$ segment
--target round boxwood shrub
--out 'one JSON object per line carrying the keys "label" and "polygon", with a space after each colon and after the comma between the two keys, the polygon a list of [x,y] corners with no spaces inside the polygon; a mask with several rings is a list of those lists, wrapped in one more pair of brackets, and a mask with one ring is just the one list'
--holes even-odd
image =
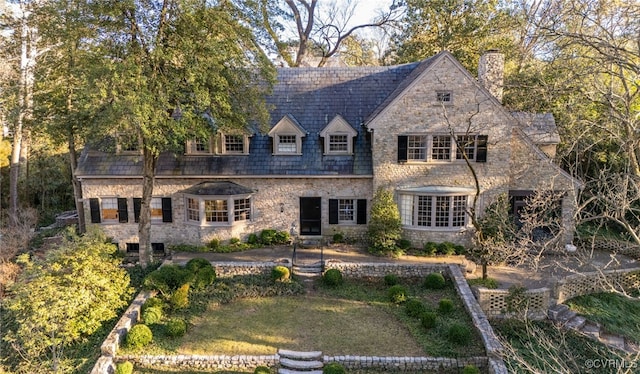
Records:
{"label": "round boxwood shrub", "polygon": [[420,318],[421,324],[424,328],[429,329],[430,329],[436,326],[436,319],[437,317],[435,313],[431,312],[425,312],[421,314]]}
{"label": "round boxwood shrub", "polygon": [[455,308],[453,301],[449,299],[444,298],[439,301],[439,305],[438,310],[441,314],[447,314],[452,312]]}
{"label": "round boxwood shrub", "polygon": [[156,324],[160,322],[163,316],[162,309],[159,307],[148,307],[142,313],[141,318],[144,323],[144,324],[149,325]]}
{"label": "round boxwood shrub", "polygon": [[408,316],[417,318],[421,316],[421,314],[425,312],[426,310],[425,306],[424,305],[420,300],[412,298],[412,299],[407,300],[405,304],[405,311]]}
{"label": "round boxwood shrub", "polygon": [[390,287],[388,291],[388,296],[391,302],[398,304],[406,301],[408,292],[407,290],[404,286],[400,285],[395,285],[391,287]]}
{"label": "round boxwood shrub", "polygon": [[468,365],[463,368],[462,374],[480,374],[481,372],[479,368],[478,368],[474,365]]}
{"label": "round boxwood shrub", "polygon": [[210,285],[214,283],[216,276],[215,270],[209,261],[205,259],[201,258],[193,258],[186,263],[185,268],[193,274],[193,279],[191,283],[195,289],[203,289]]}
{"label": "round boxwood shrub", "polygon": [[126,336],[125,341],[125,346],[131,348],[140,348],[145,346],[152,342],[153,338],[152,332],[147,325],[143,324],[135,324],[129,331]]}
{"label": "round boxwood shrub", "polygon": [[423,247],[423,251],[426,255],[431,256],[435,255],[437,251],[437,244],[434,242],[426,242]]}
{"label": "round boxwood shrub", "polygon": [[324,273],[323,278],[324,283],[330,286],[335,287],[341,285],[343,282],[343,278],[341,272],[337,269],[329,269]]}
{"label": "round boxwood shrub", "polygon": [[116,366],[115,374],[132,374],[133,372],[134,367],[132,363],[128,361],[123,362],[119,363]]}
{"label": "round boxwood shrub", "polygon": [[323,374],[346,374],[346,371],[344,367],[339,363],[335,362],[331,362],[323,367]]}
{"label": "round boxwood shrub", "polygon": [[174,309],[182,309],[186,308],[189,304],[188,293],[189,295],[189,284],[184,284],[173,293],[170,297],[169,301],[171,305]]}
{"label": "round boxwood shrub", "polygon": [[388,286],[393,286],[398,284],[399,282],[399,277],[395,274],[386,274],[384,278],[384,283]]}
{"label": "round boxwood shrub", "polygon": [[467,345],[471,338],[471,332],[467,326],[455,323],[449,327],[447,333],[447,337],[450,342],[460,345]]}
{"label": "round boxwood shrub", "polygon": [[165,328],[165,332],[167,336],[172,337],[179,337],[185,334],[187,329],[187,325],[185,321],[181,319],[171,319],[166,323]]}
{"label": "round boxwood shrub", "polygon": [[144,314],[147,308],[158,308],[163,309],[164,307],[164,303],[160,298],[156,297],[149,297],[144,303],[141,308],[141,314]]}
{"label": "round boxwood shrub", "polygon": [[446,283],[444,276],[440,273],[432,273],[426,276],[424,283],[424,286],[429,289],[441,289],[445,287]]}
{"label": "round boxwood shrub", "polygon": [[272,280],[276,282],[285,282],[289,280],[290,278],[290,269],[285,266],[279,265],[272,268],[271,275]]}
{"label": "round boxwood shrub", "polygon": [[265,366],[260,366],[256,367],[253,373],[256,374],[271,374],[271,370],[269,367]]}
{"label": "round boxwood shrub", "polygon": [[186,283],[190,283],[193,281],[194,275],[191,271],[183,267],[175,265],[165,265],[150,273],[144,279],[143,284],[146,289],[159,291],[162,294],[166,296],[176,290],[182,285]]}

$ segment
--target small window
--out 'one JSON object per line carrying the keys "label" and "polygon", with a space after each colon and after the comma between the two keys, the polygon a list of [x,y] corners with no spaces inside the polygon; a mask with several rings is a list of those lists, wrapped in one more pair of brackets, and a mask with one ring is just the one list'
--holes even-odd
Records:
{"label": "small window", "polygon": [[190,221],[200,221],[199,205],[199,201],[197,199],[189,198],[187,200],[187,219]]}
{"label": "small window", "polygon": [[118,221],[118,203],[117,198],[102,198],[101,201],[102,216],[102,220],[107,222],[110,221]]}
{"label": "small window", "polygon": [[208,138],[206,139],[197,139],[191,140],[187,142],[187,154],[212,154],[211,146],[211,142]]}
{"label": "small window", "polygon": [[126,243],[126,252],[129,253],[139,253],[139,243]]}
{"label": "small window", "polygon": [[329,152],[349,152],[348,142],[350,138],[346,135],[329,135]]}
{"label": "small window", "polygon": [[449,104],[453,103],[452,102],[452,93],[449,91],[440,91],[436,92],[436,99],[438,103]]}
{"label": "small window", "polygon": [[408,136],[408,149],[407,147],[408,155],[408,160],[417,160],[422,161],[426,160],[427,140],[427,136]]}
{"label": "small window", "polygon": [[354,222],[355,218],[355,199],[338,199],[338,217],[339,223]]}
{"label": "small window", "polygon": [[251,207],[250,198],[245,198],[241,199],[234,199],[234,221],[243,221],[251,219]]}
{"label": "small window", "polygon": [[240,154],[244,154],[244,135],[224,135],[224,153]]}
{"label": "small window", "polygon": [[162,200],[162,198],[157,197],[153,197],[151,201],[151,219],[155,221],[162,221],[163,217]]}
{"label": "small window", "polygon": [[465,155],[468,160],[474,160],[476,153],[476,136],[472,135],[458,135],[456,139],[456,159],[460,160],[465,159]]}
{"label": "small window", "polygon": [[164,243],[151,243],[151,246],[153,254],[160,255],[164,255],[165,253],[165,248]]}
{"label": "small window", "polygon": [[297,135],[278,135],[277,153],[290,153],[294,154],[297,153]]}
{"label": "small window", "polygon": [[451,136],[447,135],[434,135],[433,138],[433,143],[432,148],[431,159],[440,161],[441,160],[445,161],[450,160],[451,156]]}

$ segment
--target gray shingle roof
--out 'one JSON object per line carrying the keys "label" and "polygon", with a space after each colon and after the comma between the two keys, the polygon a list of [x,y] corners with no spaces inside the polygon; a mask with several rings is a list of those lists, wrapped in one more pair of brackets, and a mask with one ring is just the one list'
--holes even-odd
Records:
{"label": "gray shingle roof", "polygon": [[[271,127],[286,115],[292,115],[308,134],[302,141],[302,155],[272,155],[272,140],[267,134],[257,133],[250,138],[249,155],[219,156],[198,156],[162,154],[158,162],[156,176],[198,176],[203,175],[222,176],[245,175],[372,175],[372,165],[370,136],[363,124],[401,85],[406,86],[412,72],[419,66],[426,66],[424,62],[387,67],[283,68],[278,69],[278,80],[266,101],[274,107],[271,113]],[[142,174],[141,156],[121,155],[87,149],[80,159],[77,174],[81,176],[137,176]],[[357,132],[352,156],[323,155],[323,142],[318,133],[339,113]]]}

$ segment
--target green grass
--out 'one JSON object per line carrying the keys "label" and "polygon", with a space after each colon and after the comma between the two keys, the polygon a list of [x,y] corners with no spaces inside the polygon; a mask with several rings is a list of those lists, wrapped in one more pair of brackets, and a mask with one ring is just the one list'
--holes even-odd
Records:
{"label": "green grass", "polygon": [[636,342],[640,342],[640,299],[627,297],[613,293],[600,293],[588,295],[580,296],[567,301],[566,304],[574,311],[587,318],[588,320],[600,323],[608,332],[625,336],[630,339]]}
{"label": "green grass", "polygon": [[[571,330],[563,330],[546,321],[533,321],[525,322],[513,320],[502,320],[492,322],[495,331],[511,350],[506,350],[505,360],[509,373],[554,373],[558,372],[567,373],[616,373],[615,363],[623,363],[623,358],[600,343],[578,334]],[[631,358],[626,358],[626,363],[632,363]],[[594,360],[598,363],[598,367],[593,367]],[[608,367],[605,363],[609,363]]]}
{"label": "green grass", "polygon": [[[183,338],[171,339],[164,337],[161,326],[152,327],[154,334],[154,344],[140,352],[127,351],[131,353],[161,354],[242,354],[251,355],[274,354],[278,348],[298,350],[319,350],[328,355],[415,356],[425,356],[464,357],[484,354],[484,348],[477,332],[469,345],[459,346],[451,343],[445,338],[448,327],[454,323],[464,323],[474,332],[473,325],[452,285],[442,290],[425,290],[420,285],[422,280],[411,281],[401,280],[408,288],[410,296],[418,298],[431,310],[436,310],[440,299],[449,298],[455,302],[455,311],[445,316],[438,316],[437,327],[427,330],[422,327],[418,318],[406,316],[404,305],[391,304],[387,299],[387,288],[382,279],[363,281],[348,279],[343,286],[336,288],[325,287],[319,280],[305,296],[297,292],[272,290],[262,295],[258,287],[267,280],[254,277],[236,277],[244,280],[215,286],[217,290],[209,291],[209,297],[221,298],[226,302],[209,301],[205,304],[200,303],[186,315],[190,320],[189,330]],[[245,297],[237,298],[228,294],[238,292]],[[296,289],[293,285],[278,286]],[[284,295],[279,297],[268,297],[274,294]]]}

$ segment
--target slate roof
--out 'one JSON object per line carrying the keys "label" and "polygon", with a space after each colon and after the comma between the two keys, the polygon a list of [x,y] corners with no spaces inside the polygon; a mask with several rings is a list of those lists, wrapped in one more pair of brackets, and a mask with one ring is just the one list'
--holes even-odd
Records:
{"label": "slate roof", "polygon": [[[272,139],[265,133],[256,133],[250,138],[249,155],[226,156],[176,155],[168,153],[162,154],[157,165],[157,176],[208,176],[261,175],[372,175],[371,138],[364,125],[382,104],[389,102],[391,96],[399,91],[428,64],[424,62],[384,67],[365,67],[279,68],[277,82],[267,100],[274,108],[271,113],[271,128],[286,115],[292,115],[307,133],[302,142],[302,155],[272,155]],[[79,161],[77,172],[78,177],[103,176],[142,176],[142,157],[135,155],[118,155],[87,148]],[[354,156],[323,155],[322,140],[319,136],[320,131],[339,113],[358,133],[354,146]]]}

